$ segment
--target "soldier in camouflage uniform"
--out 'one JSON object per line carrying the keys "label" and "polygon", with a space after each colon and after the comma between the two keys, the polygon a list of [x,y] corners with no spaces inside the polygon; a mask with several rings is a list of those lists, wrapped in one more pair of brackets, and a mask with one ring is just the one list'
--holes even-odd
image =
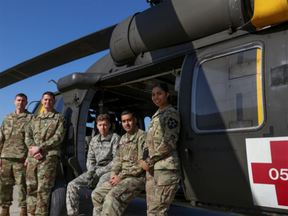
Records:
{"label": "soldier in camouflage uniform", "polygon": [[16,107],[16,111],[6,116],[3,121],[2,125],[0,129],[0,171],[0,205],[2,205],[2,211],[1,216],[9,216],[9,209],[12,204],[13,198],[13,188],[15,181],[18,185],[19,189],[19,196],[18,201],[21,208],[21,216],[27,215],[26,198],[26,183],[25,181],[26,167],[25,159],[26,159],[28,150],[26,146],[24,141],[25,137],[25,130],[27,126],[33,117],[33,115],[24,109],[27,104],[27,96],[21,93],[16,95],[14,103]]}
{"label": "soldier in camouflage uniform", "polygon": [[170,205],[173,200],[178,188],[178,184],[180,180],[180,163],[176,144],[178,139],[180,127],[180,119],[178,111],[173,108],[168,102],[169,96],[168,88],[166,84],[160,83],[155,86],[152,90],[152,100],[159,108],[157,112],[153,116],[149,125],[146,141],[145,140],[144,152],[148,151],[148,157],[144,157],[142,163],[143,167],[146,171],[146,189],[147,211],[147,216],[162,216],[166,215]]}
{"label": "soldier in camouflage uniform", "polygon": [[120,136],[115,133],[109,132],[111,124],[109,115],[105,114],[100,114],[96,120],[97,124],[97,128],[100,134],[93,137],[90,143],[87,159],[87,171],[72,181],[68,184],[66,197],[67,215],[79,215],[79,193],[80,189],[90,188],[94,189],[96,185],[99,186],[110,179],[110,170],[114,164],[118,149],[118,145],[120,140]]}
{"label": "soldier in camouflage uniform", "polygon": [[121,120],[123,128],[128,132],[121,137],[119,148],[116,160],[111,172],[111,177],[109,181],[105,182],[99,187],[96,188],[92,193],[92,199],[96,215],[97,216],[103,215],[108,216],[117,216],[122,215],[129,202],[139,194],[145,188],[145,173],[142,167],[142,163],[143,147],[145,140],[146,133],[136,126],[137,120],[134,114],[128,111],[124,111],[121,115]]}
{"label": "soldier in camouflage uniform", "polygon": [[25,143],[29,149],[27,171],[26,175],[27,193],[27,205],[29,216],[40,215],[48,215],[51,189],[53,188],[56,175],[56,168],[58,160],[60,156],[60,145],[64,138],[66,130],[66,122],[63,116],[52,108],[55,103],[55,95],[51,92],[45,92],[42,97],[41,102],[44,107],[44,111],[34,117],[26,131]]}

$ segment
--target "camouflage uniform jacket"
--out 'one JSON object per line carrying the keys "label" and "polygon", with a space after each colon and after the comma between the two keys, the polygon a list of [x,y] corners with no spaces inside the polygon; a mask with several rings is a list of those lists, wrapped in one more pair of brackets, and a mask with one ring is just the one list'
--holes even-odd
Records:
{"label": "camouflage uniform jacket", "polygon": [[41,153],[45,156],[49,156],[56,155],[60,157],[60,145],[63,140],[65,136],[66,128],[66,121],[64,117],[59,113],[53,109],[52,112],[46,114],[43,112],[37,115],[32,119],[31,124],[27,127],[25,141],[27,148],[30,146],[37,146],[42,145]]}
{"label": "camouflage uniform jacket", "polygon": [[102,141],[101,138],[101,134],[94,136],[91,140],[89,147],[86,166],[88,171],[96,171],[97,176],[100,177],[105,173],[110,172],[111,169],[114,164],[117,154],[120,137],[120,136],[115,133],[110,132]]}
{"label": "camouflage uniform jacket", "polygon": [[144,149],[148,148],[149,152],[149,157],[145,161],[149,167],[154,167],[155,170],[159,169],[176,170],[180,170],[180,163],[177,150],[177,143],[179,135],[180,127],[180,119],[178,111],[174,109],[170,104],[161,110],[158,110],[153,116],[151,120],[148,128],[147,137],[145,143]]}
{"label": "camouflage uniform jacket", "polygon": [[112,177],[114,175],[118,175],[121,179],[122,180],[129,177],[140,177],[144,179],[146,174],[142,171],[144,171],[142,167],[143,147],[145,142],[146,132],[136,127],[134,132],[131,136],[127,133],[122,136],[120,141],[119,148],[116,160],[114,166],[112,167],[110,176]]}
{"label": "camouflage uniform jacket", "polygon": [[0,129],[0,154],[1,158],[9,158],[26,159],[28,150],[25,144],[25,130],[33,117],[33,114],[32,114],[26,110],[25,111],[25,112],[18,115],[17,116],[16,111],[6,116],[3,121],[2,125]]}

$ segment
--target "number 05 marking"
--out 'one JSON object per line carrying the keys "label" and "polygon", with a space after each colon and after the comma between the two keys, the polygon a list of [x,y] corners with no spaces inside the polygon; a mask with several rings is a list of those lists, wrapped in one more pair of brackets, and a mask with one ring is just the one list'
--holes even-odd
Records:
{"label": "number 05 marking", "polygon": [[[279,177],[279,171],[277,169],[273,168],[272,167],[269,171],[269,177],[273,180],[277,180]],[[280,169],[280,179],[281,179],[285,181],[287,181],[288,179],[288,169]]]}

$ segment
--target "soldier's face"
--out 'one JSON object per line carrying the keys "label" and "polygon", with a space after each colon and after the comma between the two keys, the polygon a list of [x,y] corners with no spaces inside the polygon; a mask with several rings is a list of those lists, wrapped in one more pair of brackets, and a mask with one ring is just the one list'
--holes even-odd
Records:
{"label": "soldier's face", "polygon": [[106,120],[102,120],[104,121],[98,121],[97,124],[97,128],[102,136],[102,137],[106,137],[108,135],[111,124]]}
{"label": "soldier's face", "polygon": [[26,97],[18,96],[17,96],[14,101],[14,103],[16,107],[16,109],[20,110],[24,110],[28,102],[27,101]]}
{"label": "soldier's face", "polygon": [[121,119],[122,125],[124,129],[128,134],[132,134],[134,132],[137,122],[137,118],[133,118],[132,115],[133,114],[127,114],[122,116],[121,115]]}
{"label": "soldier's face", "polygon": [[165,107],[165,106],[169,104],[168,103],[169,92],[166,93],[163,89],[157,86],[152,89],[152,100],[156,106],[157,106],[161,109]]}
{"label": "soldier's face", "polygon": [[48,109],[49,110],[53,109],[53,105],[55,104],[55,98],[54,100],[53,96],[49,95],[44,95],[42,99],[41,98],[41,102],[44,107],[44,109]]}

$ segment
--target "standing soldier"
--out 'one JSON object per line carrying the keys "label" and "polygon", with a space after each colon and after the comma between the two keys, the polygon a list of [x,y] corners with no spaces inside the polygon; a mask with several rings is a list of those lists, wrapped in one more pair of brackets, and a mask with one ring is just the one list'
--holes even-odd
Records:
{"label": "standing soldier", "polygon": [[167,212],[177,192],[180,179],[180,162],[177,150],[177,144],[180,128],[180,117],[178,111],[173,108],[169,101],[169,89],[165,83],[157,83],[152,90],[152,99],[155,105],[159,107],[158,111],[153,115],[148,128],[147,136],[144,148],[144,152],[142,165],[144,170],[146,170],[146,190],[147,212],[147,216],[167,216]]}
{"label": "standing soldier", "polygon": [[128,132],[121,137],[119,148],[116,160],[110,175],[111,177],[109,181],[105,182],[94,190],[91,194],[96,216],[104,215],[107,216],[118,216],[122,214],[130,201],[138,195],[145,187],[145,173],[142,167],[143,146],[145,141],[145,132],[136,126],[137,120],[133,112],[125,111],[121,113],[121,120],[123,128]]}
{"label": "standing soldier", "polygon": [[60,157],[60,145],[64,138],[66,130],[66,122],[63,116],[52,108],[55,103],[55,95],[51,92],[45,92],[42,97],[41,102],[44,107],[44,111],[34,117],[26,131],[25,143],[29,149],[27,172],[26,176],[27,192],[27,205],[29,216],[40,215],[48,215],[49,209],[50,194],[53,187],[56,176],[56,168],[58,160]]}
{"label": "standing soldier", "polygon": [[25,130],[27,126],[33,117],[33,115],[24,109],[27,104],[27,96],[22,93],[16,95],[14,103],[16,107],[16,111],[6,116],[3,121],[2,125],[0,129],[0,171],[0,205],[2,205],[2,211],[1,216],[9,216],[9,209],[12,204],[13,198],[13,188],[15,181],[18,185],[19,189],[19,197],[18,201],[21,208],[20,216],[27,216],[26,193],[26,182],[25,184],[26,164],[25,159],[26,159],[28,150],[26,146],[24,141],[25,137]]}
{"label": "standing soldier", "polygon": [[77,216],[79,213],[79,193],[80,189],[90,188],[94,189],[97,183],[97,187],[106,181],[110,180],[110,170],[114,164],[117,153],[120,136],[115,133],[109,132],[111,124],[110,122],[110,118],[108,114],[100,114],[96,120],[97,124],[97,128],[100,134],[93,137],[90,143],[87,159],[87,171],[69,183],[67,189],[66,202],[67,210],[67,214],[70,215]]}

